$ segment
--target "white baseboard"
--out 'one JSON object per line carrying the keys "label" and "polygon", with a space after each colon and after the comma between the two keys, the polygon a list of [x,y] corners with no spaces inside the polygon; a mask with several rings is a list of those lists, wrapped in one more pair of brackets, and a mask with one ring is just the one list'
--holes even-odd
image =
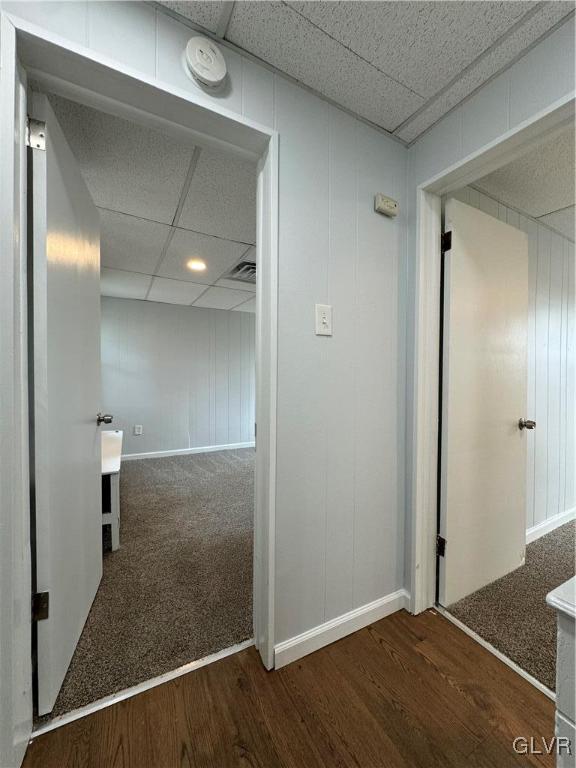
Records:
{"label": "white baseboard", "polygon": [[255,447],[255,441],[229,444],[209,446],[181,449],[162,451],[125,454],[122,455],[122,460],[133,460],[164,457],[180,455],[206,453],[220,451],[244,448]]}
{"label": "white baseboard", "polygon": [[409,598],[406,590],[402,589],[362,606],[303,633],[280,643],[275,646],[275,669],[280,668],[298,659],[354,632],[397,611],[408,607]]}
{"label": "white baseboard", "polygon": [[542,522],[526,530],[526,543],[529,544],[544,535],[551,532],[556,528],[575,519],[576,519],[576,507],[575,507]]}

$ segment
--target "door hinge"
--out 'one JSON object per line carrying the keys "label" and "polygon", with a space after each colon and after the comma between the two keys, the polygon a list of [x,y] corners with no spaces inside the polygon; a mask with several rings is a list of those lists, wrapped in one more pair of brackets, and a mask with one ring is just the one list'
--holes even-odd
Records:
{"label": "door hinge", "polygon": [[452,233],[453,232],[449,231],[441,234],[441,250],[443,254],[451,249],[452,245]]}
{"label": "door hinge", "polygon": [[46,620],[49,616],[49,592],[39,592],[32,595],[32,620],[37,621]]}
{"label": "door hinge", "polygon": [[446,539],[438,534],[436,541],[436,552],[438,556],[444,557],[446,549]]}
{"label": "door hinge", "polygon": [[27,146],[44,151],[46,150],[46,123],[42,121],[36,120],[28,116],[27,121],[26,142]]}

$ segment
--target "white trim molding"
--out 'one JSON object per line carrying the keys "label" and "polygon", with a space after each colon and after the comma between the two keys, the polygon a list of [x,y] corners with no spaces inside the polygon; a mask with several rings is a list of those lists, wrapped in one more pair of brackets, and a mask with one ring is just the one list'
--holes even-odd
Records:
{"label": "white trim molding", "polygon": [[526,543],[529,544],[559,527],[576,519],[576,507],[574,507],[539,523],[526,530]]}
{"label": "white trim molding", "polygon": [[122,460],[135,460],[153,458],[159,458],[178,455],[197,454],[245,448],[255,448],[255,441],[247,442],[190,448],[151,452],[135,453],[122,455]]}
{"label": "white trim molding", "polygon": [[403,588],[397,591],[362,606],[315,627],[299,635],[275,645],[275,668],[278,669],[300,658],[367,626],[372,623],[409,606],[409,595]]}

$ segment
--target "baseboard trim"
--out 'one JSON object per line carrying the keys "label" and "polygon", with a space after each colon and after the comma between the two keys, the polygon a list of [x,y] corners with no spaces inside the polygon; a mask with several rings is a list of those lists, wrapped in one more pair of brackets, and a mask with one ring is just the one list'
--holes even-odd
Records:
{"label": "baseboard trim", "polygon": [[235,450],[235,449],[255,447],[255,441],[246,442],[190,448],[164,451],[149,452],[126,454],[122,454],[122,460],[134,460],[165,457],[179,455],[206,453],[228,450]]}
{"label": "baseboard trim", "polygon": [[304,656],[317,650],[397,611],[408,607],[409,597],[407,591],[402,589],[353,610],[290,639],[282,642],[275,646],[275,668],[278,669]]}
{"label": "baseboard trim", "polygon": [[542,522],[526,530],[526,543],[529,544],[546,534],[549,533],[558,527],[576,519],[576,507],[575,507]]}
{"label": "baseboard trim", "polygon": [[193,661],[173,670],[145,681],[136,685],[105,697],[83,707],[54,718],[48,722],[32,731],[32,739],[43,734],[68,724],[86,716],[130,698],[208,665],[254,646],[254,641],[250,639],[229,647],[197,660]]}
{"label": "baseboard trim", "polygon": [[453,624],[500,660],[554,702],[556,698],[555,693],[509,658],[483,638],[451,614],[443,607],[437,604],[433,609]]}

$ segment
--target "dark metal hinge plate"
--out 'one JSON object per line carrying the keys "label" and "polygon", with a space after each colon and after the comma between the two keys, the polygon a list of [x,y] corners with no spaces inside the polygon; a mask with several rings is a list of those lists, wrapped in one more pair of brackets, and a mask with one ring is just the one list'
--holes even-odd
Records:
{"label": "dark metal hinge plate", "polygon": [[448,231],[441,235],[441,248],[442,254],[452,249],[452,232]]}
{"label": "dark metal hinge plate", "polygon": [[49,592],[39,592],[32,595],[32,620],[37,621],[46,620],[49,616]]}
{"label": "dark metal hinge plate", "polygon": [[446,549],[446,539],[439,535],[438,534],[436,542],[436,551],[438,556],[444,557]]}

